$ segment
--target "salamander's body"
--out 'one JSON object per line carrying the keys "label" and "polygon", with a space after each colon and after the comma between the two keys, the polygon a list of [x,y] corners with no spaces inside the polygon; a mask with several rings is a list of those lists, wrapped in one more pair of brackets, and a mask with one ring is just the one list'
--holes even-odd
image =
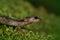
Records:
{"label": "salamander's body", "polygon": [[6,16],[0,16],[0,23],[4,24],[9,25],[15,26],[19,29],[24,26],[31,23],[35,22],[39,22],[40,20],[40,18],[36,16],[30,17],[26,17],[25,19],[21,20],[12,19]]}
{"label": "salamander's body", "polygon": [[17,25],[18,20],[15,20],[5,16],[0,16],[0,23],[8,25],[18,26]]}

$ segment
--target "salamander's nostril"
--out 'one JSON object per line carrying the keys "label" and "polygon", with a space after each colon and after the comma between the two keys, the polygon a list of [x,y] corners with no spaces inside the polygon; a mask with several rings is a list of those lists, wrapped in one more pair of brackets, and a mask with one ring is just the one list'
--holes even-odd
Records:
{"label": "salamander's nostril", "polygon": [[39,19],[39,17],[37,16],[33,17],[36,19]]}

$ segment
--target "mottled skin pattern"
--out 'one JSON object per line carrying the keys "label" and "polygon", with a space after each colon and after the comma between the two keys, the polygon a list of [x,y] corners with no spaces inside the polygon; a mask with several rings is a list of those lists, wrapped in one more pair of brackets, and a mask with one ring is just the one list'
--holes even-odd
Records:
{"label": "mottled skin pattern", "polygon": [[19,20],[13,19],[6,16],[0,16],[0,23],[7,25],[9,25],[16,26],[18,29],[19,30],[26,25],[30,24],[34,22],[39,22],[40,20],[40,18],[36,16],[28,17],[24,18],[26,19]]}

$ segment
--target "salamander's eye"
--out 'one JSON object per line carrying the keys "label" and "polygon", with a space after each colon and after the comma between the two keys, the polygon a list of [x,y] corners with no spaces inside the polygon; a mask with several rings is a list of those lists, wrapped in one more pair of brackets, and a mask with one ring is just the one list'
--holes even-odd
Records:
{"label": "salamander's eye", "polygon": [[39,17],[37,16],[33,17],[36,19],[39,19]]}

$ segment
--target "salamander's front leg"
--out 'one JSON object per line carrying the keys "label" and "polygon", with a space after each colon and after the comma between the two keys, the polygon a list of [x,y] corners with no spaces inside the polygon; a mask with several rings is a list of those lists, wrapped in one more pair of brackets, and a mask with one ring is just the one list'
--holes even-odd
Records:
{"label": "salamander's front leg", "polygon": [[22,30],[20,26],[18,26],[16,27],[18,31],[22,32]]}
{"label": "salamander's front leg", "polygon": [[23,30],[20,26],[18,26],[16,27],[19,32],[25,33]]}

